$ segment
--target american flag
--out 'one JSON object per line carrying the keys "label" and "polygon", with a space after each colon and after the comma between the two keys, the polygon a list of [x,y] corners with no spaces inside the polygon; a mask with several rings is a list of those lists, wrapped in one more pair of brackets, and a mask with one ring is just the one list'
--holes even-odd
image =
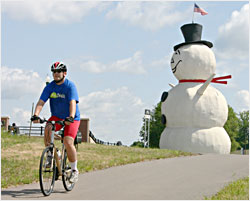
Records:
{"label": "american flag", "polygon": [[201,8],[195,3],[194,6],[194,12],[198,12],[202,14],[200,15],[207,15],[208,14],[205,10]]}

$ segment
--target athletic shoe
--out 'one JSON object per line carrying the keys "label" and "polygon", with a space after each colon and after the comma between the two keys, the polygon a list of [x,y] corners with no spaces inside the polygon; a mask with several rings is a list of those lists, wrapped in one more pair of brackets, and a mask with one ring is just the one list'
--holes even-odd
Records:
{"label": "athletic shoe", "polygon": [[77,170],[73,170],[71,173],[71,176],[69,180],[70,183],[76,183],[78,181],[78,177],[79,173]]}

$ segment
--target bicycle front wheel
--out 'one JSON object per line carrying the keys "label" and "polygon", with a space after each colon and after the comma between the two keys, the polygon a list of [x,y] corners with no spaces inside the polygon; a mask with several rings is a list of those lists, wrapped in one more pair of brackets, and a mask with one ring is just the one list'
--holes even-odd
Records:
{"label": "bicycle front wheel", "polygon": [[[50,147],[46,147],[43,152],[40,161],[39,176],[40,186],[42,193],[46,196],[50,195],[52,192],[54,187],[55,181],[55,175],[56,170],[55,161],[53,157],[51,155],[52,159],[52,160],[49,159],[48,158],[48,153],[49,153],[51,149]],[[49,160],[52,162],[49,165]]]}
{"label": "bicycle front wheel", "polygon": [[64,149],[64,153],[62,168],[62,179],[64,188],[68,191],[71,191],[74,187],[75,183],[71,183],[69,180],[71,176],[71,166],[69,161],[67,155],[66,149]]}

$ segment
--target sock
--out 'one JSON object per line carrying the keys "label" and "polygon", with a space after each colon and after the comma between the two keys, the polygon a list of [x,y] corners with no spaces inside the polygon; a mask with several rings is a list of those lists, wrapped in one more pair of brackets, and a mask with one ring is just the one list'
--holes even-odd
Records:
{"label": "sock", "polygon": [[74,162],[70,162],[71,166],[71,169],[74,170],[78,171],[77,166],[77,160]]}

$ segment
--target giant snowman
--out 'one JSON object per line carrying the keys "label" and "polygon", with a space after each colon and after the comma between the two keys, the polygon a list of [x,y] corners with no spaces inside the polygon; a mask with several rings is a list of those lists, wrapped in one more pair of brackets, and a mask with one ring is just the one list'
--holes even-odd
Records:
{"label": "giant snowman", "polygon": [[227,119],[228,113],[228,105],[222,93],[210,85],[210,82],[226,84],[226,81],[219,81],[223,79],[231,78],[231,76],[227,76],[215,78],[216,61],[214,54],[211,49],[213,45],[210,41],[201,40],[202,26],[199,24],[194,23],[182,25],[181,29],[185,42],[174,46],[174,51],[171,61],[171,68],[174,75],[180,82],[175,86],[171,85],[172,89],[167,92],[163,92],[161,99],[162,105],[161,104],[162,122],[166,126],[160,137],[160,149],[168,149],[179,150],[196,153],[207,153],[230,154],[231,142],[227,133],[223,127]]}

